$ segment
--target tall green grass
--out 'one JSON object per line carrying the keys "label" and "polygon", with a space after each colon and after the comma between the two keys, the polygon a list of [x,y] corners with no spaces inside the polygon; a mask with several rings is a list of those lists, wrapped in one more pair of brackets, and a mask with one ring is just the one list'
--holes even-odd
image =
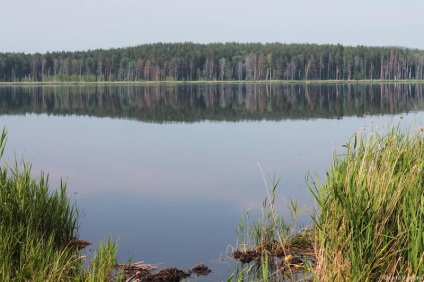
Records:
{"label": "tall green grass", "polygon": [[[279,265],[279,259],[270,254],[278,249],[281,252],[283,252],[284,244],[289,238],[289,233],[291,228],[287,222],[275,212],[274,206],[275,202],[275,191],[278,185],[278,181],[273,183],[271,195],[268,193],[263,202],[261,216],[258,218],[252,218],[249,210],[245,215],[241,215],[236,231],[238,238],[236,245],[236,252],[240,252],[241,256],[246,258],[240,258],[241,265],[237,265],[228,281],[279,281],[282,276],[280,271],[276,271]],[[233,256],[238,259],[236,254],[235,256],[233,251]]]}
{"label": "tall green grass", "polygon": [[108,241],[99,243],[99,248],[96,253],[90,264],[88,274],[86,278],[86,282],[109,281],[119,281],[124,279],[123,273],[116,270],[117,260],[116,261],[117,249],[117,245],[115,241],[108,239]]}
{"label": "tall green grass", "polygon": [[386,281],[390,280],[421,281],[424,277],[424,139],[421,131],[411,132],[402,131],[398,126],[380,133],[375,130],[367,136],[354,135],[345,146],[345,152],[340,155],[335,155],[332,167],[328,170],[326,182],[322,185],[315,184],[311,189],[318,204],[318,211],[314,218],[316,227],[316,251],[318,259],[315,274],[318,281]]}
{"label": "tall green grass", "polygon": [[[262,205],[262,210],[260,218],[252,218],[249,211],[245,216],[241,216],[236,231],[238,237],[238,241],[235,248],[232,252],[232,256],[240,262],[236,267],[228,281],[295,281],[306,280],[309,276],[309,264],[304,251],[312,248],[312,237],[309,231],[305,229],[302,232],[298,230],[298,217],[305,210],[299,209],[297,205],[294,201],[290,201],[289,210],[290,208],[291,218],[287,220],[279,215],[276,211],[276,191],[280,181],[274,179],[270,186],[263,173],[261,167],[259,166],[265,185],[266,191],[266,195]],[[302,260],[300,267],[294,269],[294,263],[292,263],[294,256]]]}
{"label": "tall green grass", "polygon": [[[278,182],[274,182],[271,191],[267,190],[267,196],[263,203],[262,217],[257,222],[241,217],[237,232],[240,239],[238,243],[237,258],[241,262],[244,254],[258,255],[251,261],[249,260],[234,272],[228,281],[280,281],[287,280],[294,281],[308,279],[311,272],[315,281],[423,281],[424,275],[424,128],[411,132],[395,126],[380,132],[374,130],[367,136],[355,134],[345,146],[345,152],[334,156],[333,165],[328,170],[324,184],[318,184],[318,179],[310,189],[317,202],[318,210],[313,216],[314,225],[308,234],[296,233],[294,229],[298,207],[291,201],[292,221],[285,221],[275,213],[275,193]],[[297,276],[289,272],[293,269],[282,268],[286,260],[290,262],[291,254],[310,248],[312,235],[315,247],[314,254],[309,262],[305,260],[303,275]],[[273,247],[280,248],[284,256],[276,257],[272,251]]]}
{"label": "tall green grass", "polygon": [[[375,130],[367,136],[354,135],[345,146],[345,153],[334,156],[333,166],[328,170],[325,184],[310,187],[319,208],[314,216],[315,255],[317,259],[314,272],[315,280],[320,281],[419,281],[424,280],[424,140],[422,131],[406,132],[397,127],[379,133]],[[63,182],[58,190],[49,190],[48,176],[42,174],[34,179],[31,172],[31,165],[15,161],[14,166],[0,165],[0,281],[118,281],[124,278],[113,269],[116,264],[116,243],[110,240],[101,244],[95,256],[90,262],[88,268],[83,267],[83,258],[76,245],[72,243],[77,236],[79,212],[66,196],[66,186]],[[236,270],[230,280],[244,281],[248,280],[279,281],[296,278],[289,271],[282,270],[292,253],[298,252],[298,246],[309,246],[310,234],[296,233],[296,218],[299,212],[295,203],[291,201],[292,221],[286,221],[275,213],[275,193],[278,181],[269,189],[265,180],[267,195],[263,203],[262,215],[256,222],[242,216],[238,230],[240,251],[254,250],[258,255],[253,264],[246,263]],[[6,134],[4,129],[0,137],[0,160],[5,147]]]}
{"label": "tall green grass", "polygon": [[[0,165],[0,281],[110,281],[111,265],[116,263],[116,246],[111,242],[101,245],[88,271],[83,266],[84,261],[76,243],[79,214],[78,210],[70,201],[66,194],[66,186],[63,182],[58,190],[49,190],[48,177],[43,173],[38,177],[34,179],[31,174],[31,165],[16,161],[12,167],[6,164]],[[4,151],[6,140],[6,131],[2,130],[0,141],[0,161]]]}

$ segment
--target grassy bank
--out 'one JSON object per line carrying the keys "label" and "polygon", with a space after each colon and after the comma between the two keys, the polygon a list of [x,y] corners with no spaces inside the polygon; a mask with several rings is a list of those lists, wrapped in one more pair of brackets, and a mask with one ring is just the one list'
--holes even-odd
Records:
{"label": "grassy bank", "polygon": [[[285,279],[302,280],[308,277],[317,281],[422,281],[424,277],[424,128],[410,132],[397,127],[381,131],[374,130],[368,136],[354,135],[341,152],[337,152],[324,180],[317,180],[310,184],[310,189],[316,200],[317,210],[313,216],[314,226],[299,231],[297,219],[301,212],[294,201],[289,204],[293,216],[287,220],[275,213],[277,181],[270,185],[264,180],[266,193],[261,218],[252,221],[249,216],[243,216],[237,229],[239,240],[237,245],[232,251],[232,256],[241,263],[229,280],[280,281]],[[115,269],[117,246],[112,240],[101,244],[93,258],[86,258],[80,251],[77,243],[79,211],[67,198],[65,183],[55,190],[50,190],[47,176],[43,174],[34,179],[31,172],[31,166],[23,162],[16,162],[14,166],[0,165],[0,281],[105,281],[124,280]],[[6,131],[0,135],[0,160],[6,143]]]}
{"label": "grassy bank", "polygon": [[424,141],[421,129],[411,133],[403,132],[399,127],[380,133],[374,131],[368,137],[354,136],[346,145],[343,154],[334,156],[334,163],[328,174],[325,184],[317,186],[313,191],[319,208],[315,217],[317,262],[316,274],[320,281],[385,281],[404,277],[414,281],[422,281],[424,277]]}
{"label": "grassy bank", "polygon": [[[81,246],[77,234],[79,214],[78,209],[71,204],[66,194],[66,185],[62,184],[58,190],[50,191],[48,183],[48,176],[43,174],[34,179],[31,175],[31,166],[23,162],[16,162],[13,167],[1,164],[0,170],[0,281],[106,281],[110,280],[116,261],[116,244],[112,240],[100,245],[93,259],[89,261],[89,268],[84,268],[83,263],[88,259],[79,252]],[[0,138],[0,160],[4,150],[6,141],[6,133],[4,129]]]}
{"label": "grassy bank", "polygon": [[[159,270],[157,265],[146,264],[142,262],[117,264],[117,243],[110,239],[104,242],[100,242],[98,248],[93,255],[87,256],[82,249],[91,243],[78,238],[78,222],[80,218],[77,206],[70,203],[64,182],[58,189],[50,189],[48,182],[48,176],[42,173],[36,178],[32,177],[31,166],[22,161],[16,161],[13,166],[1,163],[0,168],[0,281],[60,282],[76,281],[81,282],[177,281],[193,276],[197,277],[207,275],[212,271],[206,266],[200,263],[190,270],[185,271],[175,268],[167,268]],[[3,130],[0,135],[0,162],[4,151],[7,131]]]}
{"label": "grassy bank", "polygon": [[[317,202],[317,210],[313,216],[314,224],[307,232],[293,232],[296,227],[296,221],[284,221],[275,214],[274,203],[275,186],[264,202],[262,219],[247,225],[243,218],[238,231],[244,235],[237,249],[232,251],[233,257],[241,261],[241,266],[234,273],[235,280],[242,281],[247,277],[252,280],[279,281],[286,279],[292,281],[302,281],[306,278],[318,281],[423,281],[424,277],[424,128],[411,132],[396,127],[380,132],[374,131],[367,136],[354,135],[344,147],[344,151],[335,155],[332,167],[327,170],[327,178],[320,185],[318,179],[311,182],[310,189]],[[296,205],[292,203],[291,208],[294,215],[298,214]]]}
{"label": "grassy bank", "polygon": [[262,204],[262,213],[259,219],[255,219],[251,217],[250,213],[241,216],[237,230],[238,240],[235,248],[231,249],[231,256],[239,262],[228,281],[300,281],[311,277],[311,270],[315,264],[315,257],[313,245],[313,228],[306,228],[298,229],[298,217],[302,214],[303,210],[299,210],[296,202],[290,201],[291,218],[285,219],[275,212],[276,202],[276,192],[279,181],[273,181],[271,185],[264,179],[267,194]]}

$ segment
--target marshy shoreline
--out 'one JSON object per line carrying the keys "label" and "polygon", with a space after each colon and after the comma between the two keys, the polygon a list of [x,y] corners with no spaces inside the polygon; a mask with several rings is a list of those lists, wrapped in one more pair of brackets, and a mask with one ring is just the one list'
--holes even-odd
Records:
{"label": "marshy shoreline", "polygon": [[[308,185],[318,207],[313,214],[313,226],[305,230],[298,231],[296,218],[299,214],[297,206],[291,201],[292,217],[289,221],[278,216],[274,211],[275,190],[278,183],[274,184],[272,190],[264,202],[262,219],[248,226],[247,237],[253,244],[255,252],[248,248],[237,250],[237,258],[246,259],[242,254],[254,254],[259,267],[253,270],[243,265],[236,274],[257,280],[270,281],[298,281],[308,279],[315,281],[384,281],[398,279],[402,281],[421,281],[424,277],[424,127],[419,127],[412,131],[406,130],[396,124],[382,129],[372,129],[368,134],[364,131],[356,132],[345,145],[343,150],[334,154],[332,167],[328,168],[326,179],[309,179]],[[276,248],[257,248],[272,243]]]}
{"label": "marshy shoreline", "polygon": [[[302,212],[294,201],[290,202],[291,219],[283,218],[275,212],[275,193],[278,188],[278,180],[270,184],[264,179],[267,195],[263,202],[262,217],[254,221],[242,216],[237,231],[238,243],[229,254],[239,262],[227,281],[272,281],[309,279],[316,281],[385,281],[398,277],[414,278],[418,281],[424,277],[424,128],[418,128],[414,131],[405,130],[397,126],[380,130],[375,129],[368,134],[356,133],[344,146],[344,151],[334,154],[332,167],[328,170],[326,179],[310,179],[308,185],[318,207],[313,214],[313,226],[299,231],[296,220]],[[65,183],[57,190],[50,190],[48,183],[48,176],[43,174],[35,179],[31,177],[31,165],[17,160],[13,167],[3,163],[0,167],[0,199],[3,204],[0,209],[1,254],[0,281],[131,281],[136,278],[146,281],[159,281],[146,274],[143,279],[141,270],[130,273],[126,267],[118,267],[116,241],[109,239],[100,243],[93,257],[82,256],[77,245],[69,243],[79,237],[76,233],[80,212],[67,196]],[[0,159],[6,144],[6,129],[0,137]],[[148,273],[160,273],[153,268],[147,268]],[[128,267],[136,265],[128,262]],[[152,265],[141,263],[143,267]],[[187,278],[187,273],[179,278]]]}

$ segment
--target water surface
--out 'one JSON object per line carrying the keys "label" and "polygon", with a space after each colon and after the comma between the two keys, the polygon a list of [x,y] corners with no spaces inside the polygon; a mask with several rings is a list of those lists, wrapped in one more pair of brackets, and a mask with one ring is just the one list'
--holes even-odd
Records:
{"label": "water surface", "polygon": [[[228,264],[227,247],[236,244],[236,228],[240,215],[251,209],[252,213],[259,212],[266,193],[258,162],[264,172],[267,180],[280,179],[277,202],[281,215],[288,216],[287,204],[292,198],[309,212],[313,211],[313,201],[308,191],[305,178],[308,173],[323,176],[335,150],[339,151],[353,133],[370,130],[371,126],[382,128],[389,123],[398,123],[412,129],[422,126],[424,102],[423,85],[396,84],[384,85],[281,85],[250,84],[242,85],[114,86],[0,87],[0,125],[8,128],[8,141],[3,161],[11,162],[16,156],[32,163],[35,176],[42,170],[50,173],[51,187],[57,187],[62,177],[67,180],[69,194],[83,211],[79,233],[83,239],[95,242],[112,237],[118,239],[120,261],[126,261],[130,255],[137,261],[187,269],[202,261],[215,272],[205,280],[215,281],[227,279],[232,269]],[[300,225],[311,224],[307,212],[301,219]]]}

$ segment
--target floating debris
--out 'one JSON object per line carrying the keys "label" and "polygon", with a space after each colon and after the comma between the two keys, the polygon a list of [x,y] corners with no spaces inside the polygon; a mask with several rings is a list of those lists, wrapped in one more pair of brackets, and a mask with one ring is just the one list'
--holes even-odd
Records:
{"label": "floating debris", "polygon": [[146,264],[142,261],[136,263],[130,264],[120,264],[116,265],[115,269],[123,269],[125,277],[125,282],[163,282],[167,281],[172,282],[178,282],[184,279],[189,277],[193,273],[199,275],[207,275],[212,272],[207,266],[201,263],[197,265],[191,270],[185,271],[174,267],[170,268],[166,268],[159,271],[155,273],[153,271],[157,270],[159,266],[157,265]]}
{"label": "floating debris", "polygon": [[282,248],[281,244],[261,244],[249,249],[245,248],[240,250],[235,248],[230,255],[243,264],[253,262],[260,264],[261,258],[264,253],[271,257],[275,258],[278,265],[278,269],[292,273],[297,273],[304,272],[310,266],[314,266],[316,260],[314,250],[308,245],[304,245],[303,247],[295,246],[288,244]]}
{"label": "floating debris", "polygon": [[149,275],[151,276],[142,277],[145,278],[140,281],[157,282],[178,282],[190,276],[192,272],[188,271],[184,271],[179,269],[175,268],[167,268],[160,271],[157,273]]}
{"label": "floating debris", "polygon": [[73,246],[77,246],[79,250],[83,249],[88,246],[94,244],[92,243],[82,239],[77,238],[73,238],[72,240],[71,238],[70,245]]}
{"label": "floating debris", "polygon": [[195,275],[200,275],[205,276],[211,273],[212,272],[207,266],[202,263],[199,264],[192,268],[191,272],[197,274]]}
{"label": "floating debris", "polygon": [[233,258],[239,261],[244,264],[245,263],[249,263],[254,260],[255,261],[259,261],[261,253],[254,249],[244,249],[242,250],[234,250],[232,253]]}

